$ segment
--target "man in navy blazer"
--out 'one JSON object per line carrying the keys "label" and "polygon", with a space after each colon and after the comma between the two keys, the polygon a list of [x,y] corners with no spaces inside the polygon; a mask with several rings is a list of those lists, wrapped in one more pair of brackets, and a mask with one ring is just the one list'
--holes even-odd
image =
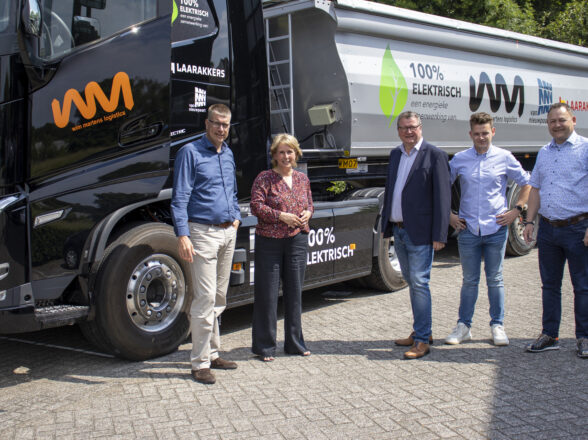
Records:
{"label": "man in navy blazer", "polygon": [[407,338],[396,340],[396,345],[412,347],[403,355],[407,359],[418,359],[429,353],[432,340],[432,328],[431,298],[429,283],[434,251],[440,251],[446,244],[451,206],[450,173],[447,154],[422,139],[422,124],[419,114],[412,112],[403,112],[398,116],[397,123],[398,133],[403,144],[392,150],[390,154],[383,209],[381,230],[385,238],[393,236],[395,249],[403,275],[408,284],[414,321],[412,334]]}

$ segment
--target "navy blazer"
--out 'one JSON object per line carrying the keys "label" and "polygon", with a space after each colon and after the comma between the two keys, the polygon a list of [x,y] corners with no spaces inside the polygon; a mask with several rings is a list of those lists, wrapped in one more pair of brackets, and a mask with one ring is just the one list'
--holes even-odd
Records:
{"label": "navy blazer", "polygon": [[[407,179],[401,198],[404,227],[410,239],[414,245],[423,245],[430,244],[434,241],[446,243],[447,238],[451,205],[451,191],[450,172],[447,153],[423,140]],[[381,229],[385,238],[392,236],[393,232],[389,222],[391,214],[392,200],[399,162],[402,154],[401,150],[402,146],[398,146],[391,151],[389,159],[388,171],[385,190]]]}

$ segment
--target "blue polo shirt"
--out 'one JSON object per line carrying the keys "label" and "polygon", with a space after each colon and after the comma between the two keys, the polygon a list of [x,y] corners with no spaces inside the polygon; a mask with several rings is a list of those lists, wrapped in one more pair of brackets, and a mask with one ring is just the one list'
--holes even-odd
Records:
{"label": "blue polo shirt", "polygon": [[175,235],[180,236],[190,236],[188,221],[206,224],[217,224],[241,219],[237,196],[236,173],[233,154],[224,141],[219,154],[215,147],[205,135],[199,139],[186,145],[179,150],[175,158],[174,173],[174,181],[171,206]]}

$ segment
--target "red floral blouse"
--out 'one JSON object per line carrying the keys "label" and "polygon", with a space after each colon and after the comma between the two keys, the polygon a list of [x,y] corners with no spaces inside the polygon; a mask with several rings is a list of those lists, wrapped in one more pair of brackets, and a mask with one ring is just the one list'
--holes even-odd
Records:
{"label": "red floral blouse", "polygon": [[300,232],[309,232],[308,224],[303,228],[293,228],[278,219],[281,212],[291,213],[300,216],[304,210],[314,212],[309,179],[306,175],[294,169],[292,177],[292,189],[288,186],[281,176],[275,170],[267,170],[260,173],[256,178],[252,187],[250,207],[252,214],[256,216],[258,221],[256,228],[256,234],[266,237],[275,238],[285,238],[294,236]]}

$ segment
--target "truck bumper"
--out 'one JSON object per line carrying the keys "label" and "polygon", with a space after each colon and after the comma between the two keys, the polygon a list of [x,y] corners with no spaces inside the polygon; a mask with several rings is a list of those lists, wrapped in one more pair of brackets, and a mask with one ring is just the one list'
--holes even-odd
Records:
{"label": "truck bumper", "polygon": [[9,334],[30,332],[39,330],[41,328],[41,324],[35,319],[34,307],[32,306],[26,306],[2,310],[0,310],[0,334]]}
{"label": "truck bumper", "polygon": [[31,283],[27,283],[15,287],[0,291],[0,311],[34,306],[34,299]]}
{"label": "truck bumper", "polygon": [[27,283],[0,292],[0,334],[20,333],[39,330],[39,323],[35,321],[34,306],[34,299],[31,284]]}

